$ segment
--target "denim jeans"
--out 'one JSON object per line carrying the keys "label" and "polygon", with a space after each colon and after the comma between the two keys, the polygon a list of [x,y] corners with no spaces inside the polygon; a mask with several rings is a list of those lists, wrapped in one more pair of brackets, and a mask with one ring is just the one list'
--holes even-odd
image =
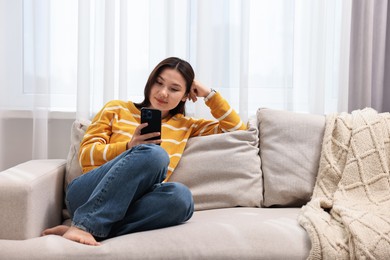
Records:
{"label": "denim jeans", "polygon": [[84,174],[73,180],[67,187],[66,203],[72,219],[72,225],[90,233],[97,238],[107,238],[135,232],[161,228],[179,224],[191,218],[194,208],[192,194],[187,187],[179,183],[162,183],[166,176],[169,158],[166,152],[158,145],[141,144],[126,151],[107,163]]}

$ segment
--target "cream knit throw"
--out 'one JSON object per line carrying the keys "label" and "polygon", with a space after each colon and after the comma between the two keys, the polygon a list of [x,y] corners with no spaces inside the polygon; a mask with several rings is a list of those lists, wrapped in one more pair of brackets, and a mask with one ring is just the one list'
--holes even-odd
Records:
{"label": "cream knit throw", "polygon": [[367,108],[363,110],[354,111],[350,114],[346,113],[327,116],[318,176],[311,201],[303,208],[298,220],[308,233],[312,244],[309,259],[390,259],[390,178],[389,174],[390,144],[390,118],[389,113],[377,113],[374,109]]}

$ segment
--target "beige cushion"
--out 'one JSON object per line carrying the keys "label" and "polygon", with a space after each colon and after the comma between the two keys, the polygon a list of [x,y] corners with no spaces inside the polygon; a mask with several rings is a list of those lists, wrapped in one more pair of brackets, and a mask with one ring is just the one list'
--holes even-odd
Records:
{"label": "beige cushion", "polygon": [[258,155],[258,135],[257,122],[256,118],[252,118],[249,123],[249,130],[206,136],[190,138],[181,160],[171,177],[170,181],[180,182],[189,187],[193,194],[196,210],[200,210],[241,206],[256,207],[260,207],[262,200],[262,176],[260,166],[260,159]]}
{"label": "beige cushion", "polygon": [[302,206],[310,199],[314,186],[319,164],[320,153],[325,123],[325,116],[319,115],[298,113],[268,109],[258,109],[257,114],[259,123],[260,139],[260,155],[262,162],[262,166],[264,185],[264,197],[263,206],[267,207],[272,206]]}

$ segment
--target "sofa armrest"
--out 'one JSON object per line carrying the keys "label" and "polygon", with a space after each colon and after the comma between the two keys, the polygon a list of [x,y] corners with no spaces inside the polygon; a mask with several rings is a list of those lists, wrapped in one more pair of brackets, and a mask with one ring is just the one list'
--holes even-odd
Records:
{"label": "sofa armrest", "polygon": [[48,227],[58,225],[61,221],[61,216],[63,205],[63,185],[66,161],[64,160],[32,160],[8,169],[4,171],[0,172],[0,239],[11,239],[16,240],[27,239],[40,236],[41,232]]}

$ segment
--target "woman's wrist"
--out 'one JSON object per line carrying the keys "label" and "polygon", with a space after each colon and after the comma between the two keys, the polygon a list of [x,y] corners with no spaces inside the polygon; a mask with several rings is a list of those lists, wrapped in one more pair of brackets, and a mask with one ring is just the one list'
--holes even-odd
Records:
{"label": "woman's wrist", "polygon": [[211,90],[209,94],[204,98],[205,103],[206,102],[210,99],[213,97],[211,96],[214,96],[216,92],[217,91],[211,88],[210,90]]}

